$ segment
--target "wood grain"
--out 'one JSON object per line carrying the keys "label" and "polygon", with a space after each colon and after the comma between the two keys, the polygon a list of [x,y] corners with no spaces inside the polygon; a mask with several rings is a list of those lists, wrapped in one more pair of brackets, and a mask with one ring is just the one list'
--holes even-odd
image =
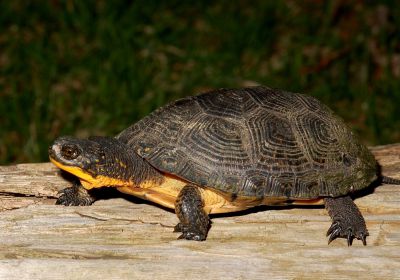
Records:
{"label": "wood grain", "polygon": [[[249,212],[215,217],[206,242],[176,240],[178,234],[171,232],[178,221],[174,213],[141,200],[108,190],[105,195],[107,199],[98,201],[91,207],[67,207],[54,205],[57,192],[70,184],[50,163],[36,164],[23,164],[0,167],[0,279],[304,279],[400,279],[400,186],[383,185],[359,195],[355,200],[366,220],[370,235],[367,240],[368,245],[364,247],[357,239],[351,247],[347,247],[345,240],[336,240],[328,246],[325,234],[331,223],[325,209],[318,207],[284,208],[256,208]],[[400,179],[400,144],[371,148],[386,175]]]}

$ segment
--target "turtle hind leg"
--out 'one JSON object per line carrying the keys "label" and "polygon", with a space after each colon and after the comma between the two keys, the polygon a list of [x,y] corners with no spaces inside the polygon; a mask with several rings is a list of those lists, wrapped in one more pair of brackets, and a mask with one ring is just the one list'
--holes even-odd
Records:
{"label": "turtle hind leg", "polygon": [[333,222],[331,226],[327,232],[327,236],[330,235],[329,239],[328,244],[335,239],[339,237],[347,239],[348,246],[351,246],[354,238],[361,240],[365,246],[366,244],[366,238],[369,234],[366,226],[365,221],[361,213],[357,207],[354,203],[350,196],[343,196],[345,197],[329,198],[325,198],[325,206]]}
{"label": "turtle hind leg", "polygon": [[75,183],[72,187],[69,187],[64,189],[59,192],[60,195],[56,202],[56,204],[60,205],[71,206],[84,206],[91,205],[96,199],[89,191],[84,188],[79,184]]}
{"label": "turtle hind leg", "polygon": [[177,199],[175,203],[175,210],[178,217],[180,221],[175,227],[174,232],[182,232],[182,235],[177,239],[185,239],[189,240],[202,241],[206,239],[208,230],[210,226],[210,222],[209,218],[207,214],[204,210],[204,203],[200,192],[198,187],[190,185],[186,185],[180,192]]}

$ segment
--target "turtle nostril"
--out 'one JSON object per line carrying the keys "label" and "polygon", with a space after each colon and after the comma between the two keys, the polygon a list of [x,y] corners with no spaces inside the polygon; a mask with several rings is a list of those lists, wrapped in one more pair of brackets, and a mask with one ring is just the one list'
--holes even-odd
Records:
{"label": "turtle nostril", "polygon": [[79,149],[74,145],[63,145],[61,149],[61,154],[64,158],[68,160],[72,160],[78,157],[80,153]]}

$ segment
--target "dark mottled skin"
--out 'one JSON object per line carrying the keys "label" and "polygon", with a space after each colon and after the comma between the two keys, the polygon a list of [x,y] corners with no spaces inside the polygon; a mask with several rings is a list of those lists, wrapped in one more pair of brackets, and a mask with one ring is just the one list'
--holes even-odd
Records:
{"label": "dark mottled skin", "polygon": [[[349,246],[354,238],[361,239],[364,244],[368,234],[363,217],[348,195],[353,192],[367,187],[378,178],[377,164],[369,150],[361,144],[340,118],[324,105],[310,96],[262,87],[238,89],[222,89],[179,100],[160,108],[122,132],[116,138],[96,137],[87,139],[61,138],[55,141],[60,146],[74,144],[85,157],[74,159],[78,165],[92,174],[132,180],[138,183],[144,180],[162,180],[162,173],[172,174],[194,184],[183,188],[176,202],[176,212],[181,222],[175,228],[182,233],[182,239],[205,240],[210,223],[198,188],[207,187],[234,198],[243,197],[256,198],[263,202],[263,197],[282,198],[287,200],[325,198],[326,207],[333,222],[328,232],[329,242],[338,237],[347,238]],[[94,200],[88,192],[67,189],[57,202],[66,205],[85,205]],[[65,155],[75,157],[75,150],[67,148]],[[381,178],[382,182],[394,182],[387,178]],[[121,162],[128,168],[121,168]],[[65,158],[57,158],[62,163]],[[50,151],[50,157],[55,153]]]}
{"label": "dark mottled skin", "polygon": [[366,238],[369,234],[366,226],[365,221],[361,213],[357,207],[349,196],[343,196],[345,197],[331,198],[325,198],[325,206],[333,222],[331,226],[327,232],[327,235],[330,235],[329,239],[329,243],[338,237],[346,238],[349,246],[351,246],[354,238],[362,240],[363,244],[366,245]]}
{"label": "dark mottled skin", "polygon": [[179,195],[175,204],[175,210],[178,217],[181,222],[175,226],[175,231],[183,233],[179,238],[183,238],[191,240],[202,241],[206,239],[207,233],[210,225],[210,221],[208,216],[203,209],[204,206],[198,186],[186,185],[181,191]]}
{"label": "dark mottled skin", "polygon": [[60,195],[56,202],[56,204],[60,205],[71,206],[88,206],[92,204],[96,199],[89,191],[84,188],[79,184],[75,184],[71,187],[66,188],[59,192]]}

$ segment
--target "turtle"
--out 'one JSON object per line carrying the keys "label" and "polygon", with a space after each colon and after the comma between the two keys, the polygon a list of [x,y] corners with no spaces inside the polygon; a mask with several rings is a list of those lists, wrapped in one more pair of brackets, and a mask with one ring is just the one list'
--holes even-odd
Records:
{"label": "turtle", "polygon": [[179,239],[201,241],[205,240],[211,225],[210,214],[224,213],[240,211],[261,205],[285,205],[324,204],[333,222],[327,232],[328,244],[338,237],[345,238],[350,246],[355,238],[361,240],[364,245],[369,234],[363,216],[353,201],[351,195],[370,186],[375,182],[400,184],[400,180],[381,175],[376,160],[366,146],[361,143],[340,117],[314,97],[262,86],[213,90],[194,96],[189,96],[163,106],[124,130],[115,137],[93,136],[83,139],[67,136],[58,137],[49,147],[49,159],[59,168],[74,175],[79,179],[78,183],[61,191],[56,203],[69,206],[92,204],[97,198],[91,189],[105,187],[114,187],[121,192],[136,196],[174,210],[179,220],[173,231],[180,233]]}

